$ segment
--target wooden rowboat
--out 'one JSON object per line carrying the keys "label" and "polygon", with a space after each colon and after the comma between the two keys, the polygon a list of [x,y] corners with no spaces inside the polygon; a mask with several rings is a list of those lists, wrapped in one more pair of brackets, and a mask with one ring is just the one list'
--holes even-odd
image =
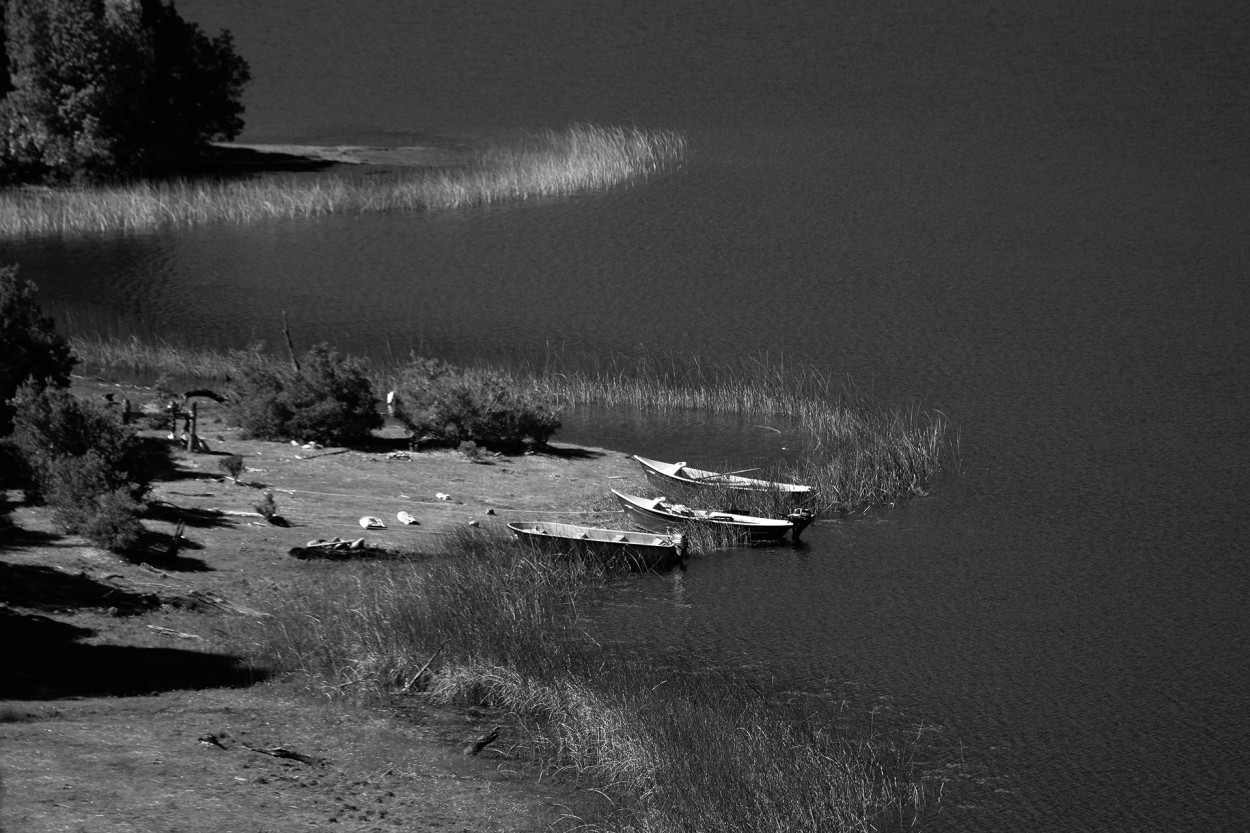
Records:
{"label": "wooden rowboat", "polygon": [[796,499],[801,499],[811,494],[813,490],[810,486],[772,481],[742,476],[738,473],[723,473],[703,470],[687,466],[684,462],[668,463],[632,455],[642,468],[644,474],[651,485],[662,492],[671,492],[676,488],[686,489],[709,488],[756,492],[774,492],[783,493]]}
{"label": "wooden rowboat", "polygon": [[700,524],[724,527],[751,542],[780,540],[790,531],[795,541],[813,518],[810,512],[802,511],[792,513],[785,519],[766,518],[713,510],[694,509],[668,500],[664,497],[644,498],[612,489],[627,517],[641,527],[657,532],[679,530],[692,524]]}
{"label": "wooden rowboat", "polygon": [[593,558],[611,564],[620,563],[635,569],[647,570],[670,566],[679,562],[684,558],[686,546],[685,536],[661,530],[661,534],[589,527],[563,523],[528,521],[507,523],[507,527],[523,543],[549,553]]}

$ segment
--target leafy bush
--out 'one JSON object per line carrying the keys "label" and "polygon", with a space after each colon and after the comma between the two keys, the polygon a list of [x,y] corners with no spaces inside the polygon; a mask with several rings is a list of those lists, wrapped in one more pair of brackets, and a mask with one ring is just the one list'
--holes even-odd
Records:
{"label": "leafy bush", "polygon": [[0,435],[10,433],[13,423],[14,409],[10,402],[21,384],[30,378],[42,384],[64,387],[69,384],[70,374],[77,360],[65,338],[56,332],[53,320],[43,314],[36,300],[36,287],[32,282],[18,280],[16,266],[0,267],[0,358],[0,419]]}
{"label": "leafy bush", "polygon": [[256,350],[232,352],[231,357],[238,380],[233,387],[230,403],[231,416],[250,437],[272,440],[289,439],[346,445],[368,439],[373,430],[382,426],[384,421],[363,365],[355,359],[341,356],[327,344],[318,344],[301,357],[298,371],[280,366]]}
{"label": "leafy bush", "polygon": [[561,426],[560,415],[551,398],[536,389],[527,387],[494,370],[459,369],[441,360],[417,359],[403,369],[396,391],[395,415],[415,437],[427,437],[451,446],[469,441],[491,448],[516,448],[527,442],[542,446]]}
{"label": "leafy bush", "polygon": [[107,549],[124,549],[133,545],[142,529],[138,519],[151,477],[139,439],[116,415],[96,405],[79,400],[66,390],[27,384],[21,387],[12,401],[17,410],[11,444],[19,456],[28,476],[27,493],[32,500],[50,505],[58,522],[68,531],[78,533]]}

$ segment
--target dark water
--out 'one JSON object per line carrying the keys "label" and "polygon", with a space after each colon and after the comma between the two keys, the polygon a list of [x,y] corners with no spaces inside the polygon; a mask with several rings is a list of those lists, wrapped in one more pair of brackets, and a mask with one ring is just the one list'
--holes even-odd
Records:
{"label": "dark water", "polygon": [[[178,10],[211,31],[228,27],[253,68],[244,141],[355,143],[479,142],[580,121],[684,130],[692,140],[689,162],[672,175],[613,193],[485,210],[340,218],[164,234],[7,244],[1,252],[77,322],[142,329],[211,344],[279,336],[283,309],[299,342],[327,337],[350,349],[403,354],[413,346],[454,355],[680,348],[709,356],[765,352],[851,376],[881,399],[940,408],[958,427],[963,463],[922,500],[812,527],[806,548],[739,551],[697,561],[686,573],[637,582],[599,624],[632,636],[655,633],[878,711],[885,723],[928,726],[920,747],[925,771],[953,777],[927,830],[1242,830],[1250,820],[1250,568],[1246,568],[1250,310],[1250,13],[1243,4],[888,2],[571,4],[181,1]],[[699,417],[625,426],[578,413],[563,438],[663,458],[751,463],[794,453],[796,438],[748,425],[708,425]]]}

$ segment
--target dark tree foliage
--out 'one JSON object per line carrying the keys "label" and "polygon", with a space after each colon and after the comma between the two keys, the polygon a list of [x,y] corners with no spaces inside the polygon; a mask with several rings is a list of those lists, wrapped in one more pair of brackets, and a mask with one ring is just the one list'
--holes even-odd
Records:
{"label": "dark tree foliage", "polygon": [[56,330],[53,320],[43,313],[36,300],[36,287],[32,282],[19,280],[16,266],[0,267],[0,437],[11,432],[15,410],[10,401],[24,381],[32,380],[38,385],[65,387],[69,384],[71,372],[77,361],[68,343]]}
{"label": "dark tree foliage", "polygon": [[251,77],[246,62],[235,54],[228,31],[212,39],[178,15],[173,4],[155,0],[0,0],[5,8],[3,29],[7,76],[0,74],[0,91],[8,90],[0,102],[0,182],[102,181],[167,176],[188,171],[213,140],[234,138],[243,129],[241,91]]}

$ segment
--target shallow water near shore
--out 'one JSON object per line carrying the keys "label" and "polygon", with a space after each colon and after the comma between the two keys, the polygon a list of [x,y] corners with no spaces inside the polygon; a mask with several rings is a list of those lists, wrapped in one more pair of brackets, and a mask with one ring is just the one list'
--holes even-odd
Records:
{"label": "shallow water near shore", "polygon": [[[694,558],[686,571],[629,581],[593,620],[604,637],[662,641],[844,700],[899,736],[919,737],[918,765],[942,800],[922,829],[937,831],[1238,830],[1245,824],[1250,763],[1250,572],[1241,485],[1250,462],[1250,349],[1248,104],[1247,10],[1237,5],[1107,4],[1086,8],[837,4],[772,10],[642,2],[620,11],[543,2],[508,12],[489,4],[303,4],[180,1],[178,11],[211,31],[228,27],[253,69],[245,143],[479,144],[579,121],[685,130],[691,150],[682,169],[607,193],[473,210],[340,217],[165,233],[0,243],[0,260],[17,262],[59,317],[79,329],[136,331],[201,345],[280,344],[283,310],[298,345],[326,338],[351,351],[401,358],[413,349],[457,359],[678,350],[710,357],[761,353],[823,368],[884,402],[940,409],[958,430],[960,466],[942,473],[928,498],[822,520],[804,533],[804,546],[759,547]],[[629,420],[580,409],[556,438],[705,467],[745,468],[809,452],[786,425],[685,414]]]}

